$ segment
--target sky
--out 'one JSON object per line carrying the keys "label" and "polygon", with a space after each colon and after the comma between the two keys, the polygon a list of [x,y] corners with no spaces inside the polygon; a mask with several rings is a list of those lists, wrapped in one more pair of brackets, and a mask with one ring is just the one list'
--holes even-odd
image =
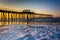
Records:
{"label": "sky", "polygon": [[21,11],[25,9],[31,9],[29,10],[33,11],[37,13],[46,14],[51,14],[55,17],[60,17],[60,0],[0,0],[0,7],[3,7],[12,9],[16,9],[20,11]]}

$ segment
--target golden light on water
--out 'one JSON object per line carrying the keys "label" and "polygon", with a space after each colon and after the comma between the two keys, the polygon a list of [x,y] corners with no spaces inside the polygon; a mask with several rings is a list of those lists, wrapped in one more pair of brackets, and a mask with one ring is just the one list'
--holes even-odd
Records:
{"label": "golden light on water", "polygon": [[[41,18],[48,17],[52,17],[52,15],[47,14],[49,15],[45,14],[38,14],[34,12],[29,12],[34,14],[29,14],[29,13],[26,9],[27,13],[23,12],[19,12],[13,11],[15,12],[11,11],[8,11],[8,9],[5,13],[4,9],[1,13],[0,11],[0,25],[4,25],[17,24],[27,24],[28,19]],[[27,20],[25,22],[22,20]]]}

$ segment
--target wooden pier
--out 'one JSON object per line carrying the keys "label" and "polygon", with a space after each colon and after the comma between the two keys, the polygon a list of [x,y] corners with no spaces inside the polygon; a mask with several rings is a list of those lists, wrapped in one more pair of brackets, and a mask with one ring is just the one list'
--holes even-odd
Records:
{"label": "wooden pier", "polygon": [[1,8],[0,13],[0,25],[6,25],[19,24],[29,24],[30,21],[31,23],[31,19],[42,18],[49,18],[53,17],[53,15],[45,14],[40,14],[33,12],[31,12],[28,8],[27,10],[23,10],[22,12],[11,11],[7,10],[2,10]]}

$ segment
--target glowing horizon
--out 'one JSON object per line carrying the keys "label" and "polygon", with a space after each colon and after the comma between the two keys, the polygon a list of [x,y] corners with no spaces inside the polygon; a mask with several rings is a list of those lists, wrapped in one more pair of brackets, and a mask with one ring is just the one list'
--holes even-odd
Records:
{"label": "glowing horizon", "polygon": [[32,0],[27,1],[29,0],[14,0],[16,1],[12,0],[7,1],[9,0],[0,0],[0,7],[2,7],[15,10],[20,11],[24,10],[25,9],[29,9],[34,12],[38,13],[47,14],[51,14],[55,17],[60,17],[60,4],[59,6],[60,1],[58,0],[53,1],[55,0],[48,1],[50,0],[43,1],[45,0],[41,1],[43,0],[38,1],[40,0],[34,0],[36,1]]}

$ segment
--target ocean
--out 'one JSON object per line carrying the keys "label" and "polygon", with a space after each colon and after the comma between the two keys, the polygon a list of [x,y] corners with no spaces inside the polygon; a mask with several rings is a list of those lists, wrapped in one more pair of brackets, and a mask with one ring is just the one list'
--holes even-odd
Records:
{"label": "ocean", "polygon": [[36,23],[31,23],[27,25],[23,25],[15,24],[6,26],[0,27],[0,40],[60,40],[60,22],[34,22]]}

